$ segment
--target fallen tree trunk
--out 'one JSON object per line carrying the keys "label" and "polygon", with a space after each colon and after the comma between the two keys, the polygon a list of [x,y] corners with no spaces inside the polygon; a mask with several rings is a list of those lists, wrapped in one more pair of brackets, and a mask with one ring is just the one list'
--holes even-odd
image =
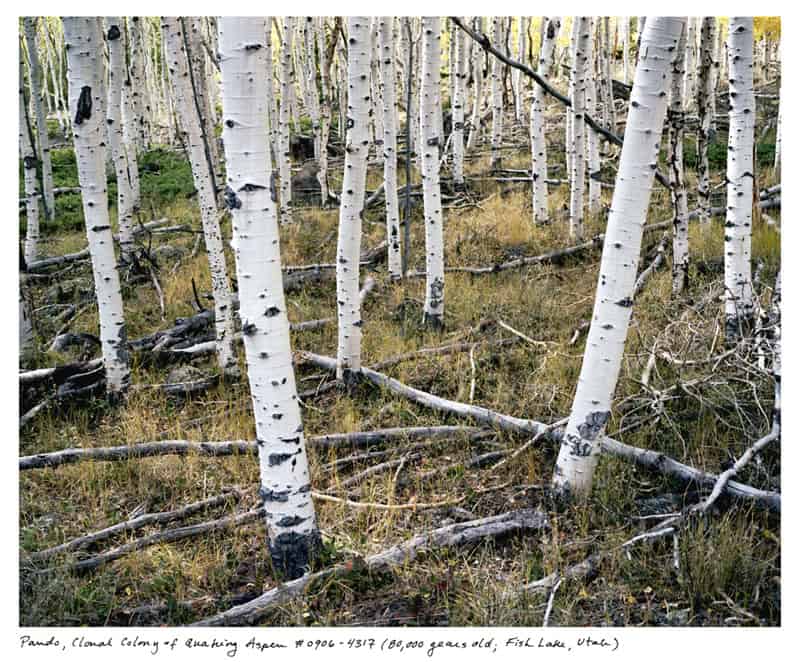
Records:
{"label": "fallen tree trunk", "polygon": [[549,526],[546,516],[539,511],[527,509],[514,511],[499,515],[441,527],[418,535],[387,550],[368,557],[361,562],[349,560],[327,569],[314,573],[310,573],[274,588],[253,600],[192,624],[192,627],[224,626],[253,624],[271,609],[284,604],[301,595],[309,584],[319,580],[348,574],[355,571],[378,572],[412,561],[420,554],[427,551],[466,545],[477,542],[485,538],[495,538],[512,534],[542,530]]}

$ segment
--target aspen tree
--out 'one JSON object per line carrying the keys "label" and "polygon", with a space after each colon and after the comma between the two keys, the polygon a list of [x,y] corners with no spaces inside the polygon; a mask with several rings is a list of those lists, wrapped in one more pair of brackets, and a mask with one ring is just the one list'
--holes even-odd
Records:
{"label": "aspen tree", "polygon": [[23,20],[25,36],[28,54],[30,93],[30,101],[33,108],[33,116],[35,120],[37,152],[41,166],[42,180],[42,186],[45,214],[50,219],[54,219],[54,199],[52,165],[48,133],[42,95],[42,78],[37,41],[37,19],[33,17],[25,17]]}
{"label": "aspen tree", "polygon": [[[491,148],[491,156],[490,169],[494,171],[500,168],[502,163],[501,152],[503,124],[503,101],[502,86],[503,82],[502,71],[502,64],[499,58],[492,58],[491,82],[492,125]],[[503,22],[502,17],[492,17],[492,42],[498,49],[503,47]]]}
{"label": "aspen tree", "polygon": [[290,110],[291,99],[293,90],[292,69],[292,46],[293,18],[284,16],[280,57],[280,103],[279,112],[278,163],[280,186],[280,222],[284,225],[292,222],[291,156],[290,151],[290,131],[289,124],[291,115]]}
{"label": "aspen tree", "polygon": [[261,482],[259,493],[264,504],[272,565],[289,580],[301,576],[316,555],[321,542],[310,492],[309,472],[292,358],[287,308],[283,290],[277,212],[271,193],[271,168],[267,120],[269,100],[266,81],[270,64],[266,57],[266,24],[264,18],[219,17],[220,68],[222,77],[223,129],[229,206],[232,216],[234,250],[239,287],[240,315],[242,322],[247,369],[256,426]]}
{"label": "aspen tree", "polygon": [[614,104],[613,83],[611,61],[611,42],[610,17],[602,17],[602,46],[598,69],[597,69],[602,92],[603,115],[606,128],[616,134],[616,116]]}
{"label": "aspen tree", "polygon": [[[485,56],[482,48],[474,48],[472,65],[474,78],[472,107],[469,134],[467,144],[467,150],[473,150],[481,131],[481,114],[483,91],[483,65]],[[475,17],[473,20],[473,30],[480,34],[483,34],[483,17]]]}
{"label": "aspen tree", "polygon": [[622,23],[622,39],[623,61],[623,81],[625,84],[629,84],[630,77],[629,73],[630,67],[630,16],[624,16]]}
{"label": "aspen tree", "polygon": [[592,318],[576,393],[554,471],[553,486],[555,491],[565,497],[584,497],[590,494],[594,472],[600,453],[600,442],[610,415],[611,403],[619,374],[630,317],[643,231],[660,145],[660,137],[666,115],[668,74],[686,18],[651,17],[645,25],[640,59],[636,69],[616,184],[610,209]]}
{"label": "aspen tree", "polygon": [[669,124],[668,135],[668,152],[670,192],[673,209],[673,246],[672,291],[676,296],[688,287],[689,269],[688,204],[684,172],[683,145],[685,116],[682,91],[685,87],[685,44],[687,29],[681,33],[675,58],[672,66],[670,96],[668,111]]}
{"label": "aspen tree", "polygon": [[[574,187],[574,158],[576,147],[574,134],[575,116],[575,109],[573,104],[566,109],[565,134],[565,158],[568,176],[570,183],[570,188]],[[573,65],[569,68],[568,87],[568,97],[571,101],[575,95],[576,70],[574,65],[579,29],[579,17],[571,17],[571,33],[569,45],[569,52],[568,56]]]}
{"label": "aspen tree", "polygon": [[90,17],[63,17],[63,24],[67,63],[69,103],[81,196],[99,315],[101,344],[107,391],[110,396],[116,397],[127,389],[130,379],[128,347],[119,278],[108,209],[106,176],[105,172],[106,156],[105,97],[98,85],[103,55],[103,41],[96,18]]}
{"label": "aspen tree", "polygon": [[751,244],[753,207],[754,137],[756,109],[753,85],[753,17],[730,17],[729,22],[729,128],[726,177],[727,181],[727,194],[724,254],[726,337],[733,341],[750,326],[754,314],[753,293],[751,274]]}
{"label": "aspen tree", "polygon": [[782,76],[778,88],[778,114],[776,124],[776,131],[775,144],[774,161],[773,165],[776,177],[780,183],[781,167],[781,148],[782,106]]}
{"label": "aspen tree", "polygon": [[450,34],[454,39],[455,58],[454,69],[454,94],[451,107],[452,113],[452,132],[451,136],[453,157],[453,183],[456,190],[464,189],[464,116],[466,102],[465,98],[466,72],[466,59],[465,36],[462,30],[455,25],[455,32]]}
{"label": "aspen tree", "polygon": [[265,50],[268,66],[266,74],[266,80],[268,99],[268,127],[271,156],[271,164],[277,168],[279,156],[278,142],[279,128],[278,124],[277,103],[274,81],[273,50],[272,43],[272,21],[275,17],[266,17],[266,22],[265,26],[266,32]]}
{"label": "aspen tree", "polygon": [[394,67],[394,19],[390,17],[379,17],[379,61],[381,69],[384,132],[383,137],[384,191],[388,248],[388,271],[391,278],[396,280],[402,277],[401,263],[399,208],[397,192],[397,166],[396,95]]}
{"label": "aspen tree", "polygon": [[714,55],[716,21],[715,17],[704,17],[701,24],[700,51],[700,58],[697,89],[697,107],[699,119],[699,124],[697,132],[697,169],[698,191],[698,207],[700,221],[706,223],[710,221],[710,189],[708,147],[713,137],[712,128],[712,122],[714,111],[714,70],[716,66]]}
{"label": "aspen tree", "polygon": [[[523,100],[524,84],[524,80],[521,76],[521,71],[515,68],[512,72],[512,80],[514,93],[515,113],[516,122],[523,125],[524,119],[524,105]],[[518,31],[517,38],[517,61],[525,63],[526,59],[527,45],[527,17],[521,16],[517,18]]]}
{"label": "aspen tree", "polygon": [[320,146],[318,159],[319,167],[318,178],[321,189],[321,204],[323,208],[328,206],[329,193],[327,180],[328,166],[328,147],[331,119],[329,74],[330,68],[325,40],[325,17],[317,17],[318,23],[316,30],[320,77],[320,109],[319,113],[320,119]]}
{"label": "aspen tree", "polygon": [[128,21],[130,56],[130,74],[131,84],[129,88],[132,125],[135,129],[131,135],[138,151],[147,150],[149,139],[149,118],[146,112],[145,101],[142,94],[146,88],[145,77],[145,63],[146,57],[144,41],[142,33],[142,17],[129,17]]}
{"label": "aspen tree", "polygon": [[201,124],[196,105],[193,101],[189,69],[190,65],[185,48],[185,40],[180,18],[162,17],[162,30],[165,34],[168,64],[175,100],[176,109],[191,165],[195,187],[197,190],[204,236],[211,274],[212,292],[214,297],[217,357],[220,368],[226,374],[235,376],[238,370],[234,344],[233,312],[231,306],[231,292],[225,256],[210,162],[203,141]]}
{"label": "aspen tree", "polygon": [[109,63],[108,101],[106,114],[107,134],[117,182],[117,213],[119,232],[120,255],[122,262],[127,263],[131,261],[134,246],[133,239],[133,195],[129,173],[128,155],[123,144],[123,129],[121,105],[122,101],[122,88],[125,76],[125,30],[120,17],[108,17],[106,21],[106,40],[108,45]]}
{"label": "aspen tree", "polygon": [[350,382],[361,368],[361,314],[359,292],[361,229],[366,181],[366,170],[369,144],[370,83],[369,79],[371,52],[370,17],[348,17],[347,78],[347,120],[346,149],[340,208],[336,266],[337,282],[338,334],[337,378]]}
{"label": "aspen tree", "polygon": [[[596,82],[598,74],[602,67],[602,54],[596,43],[601,31],[601,24],[596,20],[589,17],[590,33],[587,45],[587,61],[585,75],[586,80],[585,89],[585,107],[592,116],[596,115],[597,101],[597,86]],[[599,135],[594,131],[590,130],[586,132],[586,161],[588,168],[589,182],[588,211],[591,216],[598,215],[601,205],[600,168],[600,154]]]}
{"label": "aspen tree", "polygon": [[26,235],[24,243],[23,257],[26,264],[38,259],[38,245],[40,233],[39,226],[39,205],[40,195],[38,190],[37,161],[29,131],[29,121],[24,90],[23,54],[20,50],[19,73],[19,148],[23,166],[23,175],[25,195],[26,223]]}
{"label": "aspen tree", "polygon": [[688,17],[687,22],[687,34],[685,52],[684,70],[683,109],[686,111],[690,110],[694,103],[696,94],[697,68],[697,27],[698,21],[697,17]]}
{"label": "aspen tree", "polygon": [[585,160],[585,132],[584,121],[586,97],[588,52],[591,33],[591,19],[587,17],[576,17],[576,37],[573,61],[573,94],[571,99],[572,103],[573,133],[572,182],[570,200],[570,237],[579,241],[583,237]]}
{"label": "aspen tree", "polygon": [[382,94],[383,87],[381,74],[379,38],[380,22],[380,17],[372,17],[370,36],[371,40],[371,52],[370,75],[371,95],[372,141],[375,146],[376,155],[381,153],[384,136],[384,115],[383,111],[384,105]]}
{"label": "aspen tree", "polygon": [[422,153],[422,173],[426,255],[426,288],[423,321],[433,328],[441,328],[444,323],[444,252],[439,163],[439,148],[442,138],[437,129],[436,116],[440,91],[440,18],[424,17],[422,21],[422,36],[423,50],[420,98],[420,117]]}
{"label": "aspen tree", "polygon": [[[533,204],[534,223],[545,223],[548,219],[549,214],[548,207],[547,168],[547,152],[545,118],[544,114],[546,98],[543,86],[537,85],[534,87],[530,118],[530,127],[532,151]],[[554,53],[561,24],[561,18],[557,17],[542,17],[544,28],[542,43],[540,48],[537,72],[542,78],[547,79],[553,62]]]}

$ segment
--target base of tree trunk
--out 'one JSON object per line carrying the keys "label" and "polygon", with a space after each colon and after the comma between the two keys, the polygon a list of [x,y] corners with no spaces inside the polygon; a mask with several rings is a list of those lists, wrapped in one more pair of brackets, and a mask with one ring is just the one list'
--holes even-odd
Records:
{"label": "base of tree trunk", "polygon": [[280,534],[273,540],[269,540],[269,549],[273,568],[277,576],[285,580],[292,580],[302,576],[309,570],[319,553],[322,543],[318,528],[306,534],[298,534],[294,532],[288,532]]}

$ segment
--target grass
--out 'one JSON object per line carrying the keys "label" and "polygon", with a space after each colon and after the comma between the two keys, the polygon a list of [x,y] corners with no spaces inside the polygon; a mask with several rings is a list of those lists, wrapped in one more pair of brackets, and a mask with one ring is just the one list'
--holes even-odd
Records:
{"label": "grass", "polygon": [[[372,576],[356,572],[315,587],[301,600],[273,611],[263,622],[272,625],[541,625],[547,595],[504,596],[506,590],[537,579],[639,533],[648,498],[667,493],[685,496],[680,485],[612,458],[601,459],[594,492],[588,505],[550,512],[551,529],[538,535],[488,543],[471,549],[434,552],[390,574]],[[364,309],[363,359],[366,365],[402,352],[442,344],[484,318],[497,317],[532,338],[553,343],[546,347],[518,344],[475,352],[475,403],[511,414],[550,422],[568,414],[580,368],[584,341],[568,345],[576,325],[591,316],[600,252],[594,251],[558,266],[543,265],[479,277],[447,274],[445,332],[432,332],[420,326],[424,281],[390,284],[382,266],[374,274],[380,285]],[[594,581],[565,581],[556,595],[551,623],[561,625],[719,625],[780,623],[780,533],[777,518],[747,507],[719,513],[680,536],[681,574],[672,572],[672,540],[634,548],[631,559],[612,555]],[[687,359],[720,352],[714,329],[721,324],[721,307],[713,304],[701,314],[687,313],[688,307],[721,281],[721,274],[697,266],[722,255],[722,221],[691,228],[692,285],[685,298],[672,299],[669,266],[658,272],[636,302],[609,432],[638,420],[642,425],[619,436],[628,444],[659,450],[713,473],[743,450],[770,425],[760,410],[772,405],[769,379],[744,379],[734,361],[717,369],[726,378],[665,401],[660,419],[643,416],[651,399],[638,383],[654,341]],[[150,623],[182,625],[225,608],[224,598],[247,589],[259,592],[276,584],[269,567],[261,523],[176,544],[153,546],[82,576],[57,568],[45,575],[22,568],[20,585],[21,625],[125,625],[127,610],[143,604],[166,603],[169,608]],[[173,509],[237,485],[250,490],[244,507],[253,502],[259,467],[250,455],[215,459],[189,456],[75,465],[21,473],[19,543],[22,556],[127,518],[136,507],[151,512]],[[245,383],[224,385],[180,403],[153,392],[133,392],[124,407],[111,408],[102,402],[40,414],[20,437],[20,455],[77,446],[107,446],[166,438],[200,440],[251,439],[255,430]],[[376,502],[426,502],[467,495],[461,506],[478,518],[518,507],[548,507],[538,492],[521,486],[548,484],[557,449],[547,443],[532,448],[501,471],[455,469],[423,484],[420,473],[459,462],[495,446],[514,448],[526,440],[499,432],[490,443],[446,442],[403,471],[407,483],[394,493],[393,471],[364,480],[359,498]],[[552,224],[532,227],[528,187],[481,182],[475,186],[483,200],[473,209],[446,212],[446,256],[450,265],[484,265],[571,244],[562,214],[567,187],[551,188]],[[330,560],[373,553],[457,517],[452,511],[371,511],[318,501],[317,512]],[[393,426],[464,423],[364,385],[351,395],[336,390],[308,401],[302,411],[307,435]],[[211,291],[206,255],[189,258],[193,237],[170,238],[184,252],[180,258],[163,261],[158,272],[168,311],[162,321],[154,289],[147,283],[124,287],[129,338],[152,332],[191,312],[191,279],[201,292]],[[164,216],[200,227],[188,166],[177,153],[159,150],[142,158],[145,219]],[[296,224],[281,229],[282,258],[287,265],[335,260],[337,210],[300,209]],[[402,382],[457,400],[468,401],[472,374],[468,353],[402,363],[388,371]],[[288,296],[291,322],[335,315],[335,284],[325,282]],[[46,227],[48,255],[80,249],[86,240],[62,206],[54,226]],[[763,283],[771,284],[779,261],[779,235],[760,222],[754,229],[753,256],[765,262]],[[331,491],[365,463],[338,474],[321,471],[335,453],[309,449],[315,489]],[[336,329],[335,325],[293,336],[294,349],[336,355]],[[707,366],[680,369],[659,362],[650,385],[658,390],[711,372]],[[775,489],[768,476],[779,476],[779,452],[769,448],[760,467],[748,467],[739,478],[759,487]],[[44,351],[56,328],[48,313],[35,317],[42,340],[31,367],[51,365],[75,358]],[[382,211],[376,207],[365,214],[363,246],[374,246],[385,236]],[[133,364],[133,384],[164,383],[169,369]],[[420,208],[412,220],[412,266],[425,266]],[[650,207],[650,221],[670,218],[667,193],[656,187]],[[91,308],[74,322],[71,330],[97,333],[97,312]],[[299,365],[299,389],[314,387],[322,377],[315,369]],[[218,597],[192,613],[180,608],[177,602],[204,596]],[[60,185],[68,185],[68,155],[56,151]],[[50,285],[33,288],[34,309],[45,304]],[[605,214],[587,223],[587,236],[603,230]],[[198,522],[234,511],[233,505],[192,518]],[[507,167],[528,167],[524,152],[506,159]],[[368,188],[380,183],[380,167],[370,168]],[[486,171],[488,158],[470,163],[472,173]],[[211,374],[217,368],[212,358],[196,366]],[[508,482],[505,489],[480,494],[475,490]],[[660,237],[649,235],[643,253],[645,257]],[[91,284],[85,267],[70,276]],[[201,426],[189,422],[211,414]]]}

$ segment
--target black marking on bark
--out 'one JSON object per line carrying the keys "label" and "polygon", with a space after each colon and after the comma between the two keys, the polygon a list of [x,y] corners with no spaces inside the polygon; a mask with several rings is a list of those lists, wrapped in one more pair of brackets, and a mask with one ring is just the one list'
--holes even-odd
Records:
{"label": "black marking on bark", "polygon": [[23,159],[24,168],[27,170],[34,169],[37,167],[37,159],[33,156],[25,156]]}
{"label": "black marking on bark", "polygon": [[246,183],[238,190],[239,192],[243,191],[248,192],[259,190],[264,190],[267,188],[261,185],[250,183]]}
{"label": "black marking on bark", "polygon": [[251,44],[246,44],[245,46],[245,50],[248,51],[256,51],[262,48],[262,44],[258,43],[253,43]]}
{"label": "black marking on bark", "polygon": [[280,309],[275,306],[270,306],[272,307],[267,308],[265,312],[265,316],[268,317],[273,317],[281,313]]}
{"label": "black marking on bark", "polygon": [[250,336],[256,333],[257,328],[255,324],[247,322],[242,323],[242,334],[246,336]]}
{"label": "black marking on bark", "polygon": [[288,502],[290,491],[288,490],[282,491],[272,490],[262,485],[258,491],[258,495],[264,503],[273,502],[277,502],[284,503]]}
{"label": "black marking on bark", "polygon": [[308,518],[297,516],[299,515],[289,516],[291,515],[286,515],[276,522],[275,521],[275,526],[280,527],[291,527],[296,526],[307,520]]}
{"label": "black marking on bark", "polygon": [[578,430],[582,438],[586,440],[593,441],[598,437],[604,428],[606,423],[610,416],[610,411],[597,411],[589,413],[584,422],[578,426]]}
{"label": "black marking on bark", "polygon": [[287,438],[279,437],[279,441],[286,443],[292,443],[299,444],[300,442],[300,438],[299,436],[297,437],[293,437]]}
{"label": "black marking on bark", "polygon": [[111,225],[103,225],[101,226],[94,226],[90,229],[94,232],[100,232],[111,229]]}
{"label": "black marking on bark", "polygon": [[241,208],[242,205],[241,202],[234,191],[228,186],[226,186],[224,194],[224,199],[227,207],[232,210]]}
{"label": "black marking on bark", "polygon": [[620,300],[616,302],[615,301],[616,305],[623,307],[632,307],[633,303],[632,299],[630,297],[626,297],[626,298]]}
{"label": "black marking on bark", "polygon": [[270,554],[275,571],[290,580],[300,577],[306,572],[311,562],[315,557],[321,545],[321,539],[318,531],[315,527],[311,532],[303,534],[292,532],[281,533],[269,542]]}
{"label": "black marking on bark", "polygon": [[295,455],[301,452],[299,449],[296,453],[273,453],[268,456],[268,463],[270,467],[278,466],[284,463]]}
{"label": "black marking on bark", "polygon": [[74,124],[81,125],[85,119],[90,119],[91,117],[92,106],[91,87],[89,86],[83,86],[79,96]]}
{"label": "black marking on bark", "polygon": [[108,31],[107,36],[108,41],[113,41],[121,37],[121,33],[119,27],[115,24],[111,25]]}

